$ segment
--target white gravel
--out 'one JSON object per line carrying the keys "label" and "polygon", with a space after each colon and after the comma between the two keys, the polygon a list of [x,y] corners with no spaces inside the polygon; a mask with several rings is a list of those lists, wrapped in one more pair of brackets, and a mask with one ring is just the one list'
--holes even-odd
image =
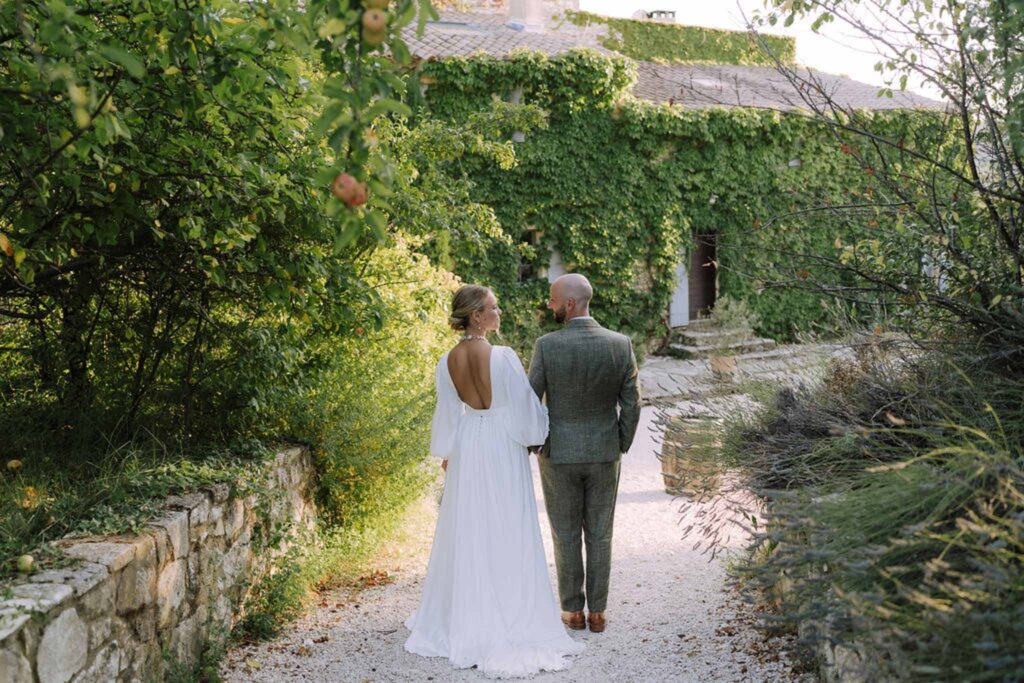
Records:
{"label": "white gravel", "polygon": [[[793,681],[785,660],[772,656],[772,648],[753,627],[753,617],[728,588],[722,558],[714,561],[692,549],[692,541],[681,539],[685,525],[671,497],[664,490],[651,429],[653,408],[644,408],[637,439],[623,463],[615,526],[607,629],[604,633],[572,632],[573,636],[587,643],[587,650],[575,657],[569,671],[536,675],[534,681],[613,681],[617,683],[663,681]],[[426,564],[436,511],[434,499],[425,499],[407,519],[405,539],[386,550],[377,566],[395,578],[392,583],[354,593],[342,589],[325,595],[320,608],[290,626],[285,635],[274,641],[232,649],[221,668],[226,681],[390,682],[395,681],[483,681],[483,676],[474,670],[454,670],[446,659],[426,659],[404,652],[403,643],[408,634],[401,621],[416,608]],[[553,587],[555,582],[549,527],[543,508],[536,460],[533,462],[535,487]],[[730,544],[741,546],[742,533],[735,533]]]}

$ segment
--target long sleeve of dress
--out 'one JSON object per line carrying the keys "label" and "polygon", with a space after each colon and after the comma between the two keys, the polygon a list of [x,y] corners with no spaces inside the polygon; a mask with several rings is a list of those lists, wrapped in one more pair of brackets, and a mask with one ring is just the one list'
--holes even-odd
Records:
{"label": "long sleeve of dress", "polygon": [[458,418],[463,411],[463,405],[447,372],[447,356],[443,356],[439,361],[435,369],[435,381],[437,400],[431,427],[430,452],[432,456],[443,459],[451,458],[454,454],[457,425]]}
{"label": "long sleeve of dress", "polygon": [[504,358],[502,367],[505,374],[506,398],[509,416],[507,423],[510,437],[516,442],[526,447],[542,444],[546,439],[549,425],[547,408],[541,403],[533,389],[521,362],[514,350],[506,347],[502,349]]}

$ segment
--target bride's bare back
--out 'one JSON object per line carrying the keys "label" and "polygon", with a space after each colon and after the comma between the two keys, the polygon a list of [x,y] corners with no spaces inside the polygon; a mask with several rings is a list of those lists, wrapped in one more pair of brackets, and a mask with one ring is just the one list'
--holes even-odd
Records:
{"label": "bride's bare back", "polygon": [[490,364],[492,349],[491,344],[478,340],[460,342],[450,351],[447,360],[448,370],[460,399],[474,409],[483,410],[489,409],[492,401],[492,390]]}

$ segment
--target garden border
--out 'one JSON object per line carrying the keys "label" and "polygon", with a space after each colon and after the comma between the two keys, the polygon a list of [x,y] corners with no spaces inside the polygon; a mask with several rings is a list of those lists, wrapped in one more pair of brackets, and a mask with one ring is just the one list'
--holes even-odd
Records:
{"label": "garden border", "polygon": [[196,492],[167,498],[162,513],[139,535],[67,539],[59,543],[68,556],[82,561],[74,566],[31,574],[0,600],[0,679],[5,683],[77,683],[160,680],[168,665],[192,667],[209,644],[224,641],[238,618],[251,585],[294,543],[295,532],[313,528],[316,520],[314,467],[308,449],[296,446],[280,448],[266,464],[267,486],[258,493],[232,497],[227,484],[216,484]]}

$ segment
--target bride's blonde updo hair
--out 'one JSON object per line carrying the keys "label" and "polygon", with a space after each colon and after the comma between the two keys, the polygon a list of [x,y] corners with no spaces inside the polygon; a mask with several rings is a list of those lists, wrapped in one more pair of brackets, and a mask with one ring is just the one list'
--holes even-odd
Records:
{"label": "bride's blonde updo hair", "polygon": [[465,331],[470,323],[470,317],[473,313],[484,309],[487,296],[492,292],[488,287],[470,284],[459,288],[454,295],[452,301],[452,309],[448,324],[456,331]]}

